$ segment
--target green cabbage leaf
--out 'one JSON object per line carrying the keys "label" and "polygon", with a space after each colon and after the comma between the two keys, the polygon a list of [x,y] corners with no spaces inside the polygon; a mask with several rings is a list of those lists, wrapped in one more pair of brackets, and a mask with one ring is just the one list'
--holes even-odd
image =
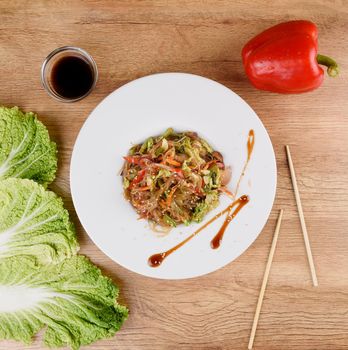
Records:
{"label": "green cabbage leaf", "polygon": [[58,264],[42,266],[37,265],[35,259],[31,257],[14,257],[6,259],[0,262],[0,339],[14,339],[29,344],[34,334],[46,326],[44,337],[44,342],[48,347],[70,346],[73,350],[77,349],[82,345],[86,345],[98,339],[113,336],[127,317],[128,312],[125,307],[117,304],[118,289],[109,278],[103,276],[98,268],[91,263],[86,257],[77,255]]}
{"label": "green cabbage leaf", "polygon": [[0,180],[5,179],[10,177],[31,179],[45,186],[54,180],[57,167],[57,151],[56,144],[51,141],[46,127],[38,120],[36,114],[30,112],[25,114],[16,107],[10,108],[0,107]]}
{"label": "green cabbage leaf", "polygon": [[57,263],[76,254],[79,248],[73,224],[70,222],[68,211],[64,209],[62,199],[52,192],[45,190],[42,186],[31,180],[14,178],[0,181],[0,263],[2,258],[25,255],[34,257],[40,264]]}

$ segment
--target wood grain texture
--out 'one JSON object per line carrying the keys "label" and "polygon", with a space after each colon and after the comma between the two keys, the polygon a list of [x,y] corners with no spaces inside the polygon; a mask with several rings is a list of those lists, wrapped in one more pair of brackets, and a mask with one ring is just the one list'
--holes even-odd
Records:
{"label": "wood grain texture", "polygon": [[[348,349],[348,83],[347,33],[348,29],[348,3],[344,0],[295,1],[291,0],[261,1],[116,1],[48,1],[0,0],[0,104],[36,111],[47,126],[53,139],[58,142],[60,162],[57,179],[51,188],[62,195],[76,225],[83,253],[87,255],[121,286],[121,300],[129,306],[131,313],[122,330],[112,339],[97,342],[87,349],[161,350],[166,349],[219,350],[246,349],[263,274],[279,208],[285,209],[281,233],[274,259],[254,345],[254,349],[298,349],[335,350]],[[277,197],[270,219],[256,242],[237,260],[223,269],[203,277],[182,281],[158,281],[131,273],[110,260],[91,242],[79,223],[72,205],[69,186],[69,162],[75,139],[81,126],[90,112],[107,94],[129,81],[148,74],[167,71],[180,71],[202,75],[220,82],[235,91],[255,109],[270,133],[277,157],[278,177]],[[320,33],[320,52],[335,57],[341,66],[341,76],[335,79],[326,78],[322,87],[311,93],[288,96],[257,91],[250,86],[243,72],[240,55],[243,43],[261,30],[282,20],[309,19],[317,23]],[[84,100],[73,104],[62,104],[49,97],[40,85],[40,66],[45,56],[53,49],[64,45],[77,45],[89,51],[97,62],[100,76],[96,90]],[[320,286],[313,289],[284,148],[285,144],[290,144]],[[22,344],[0,341],[0,350],[23,349]],[[41,342],[37,339],[27,349],[42,349]]]}

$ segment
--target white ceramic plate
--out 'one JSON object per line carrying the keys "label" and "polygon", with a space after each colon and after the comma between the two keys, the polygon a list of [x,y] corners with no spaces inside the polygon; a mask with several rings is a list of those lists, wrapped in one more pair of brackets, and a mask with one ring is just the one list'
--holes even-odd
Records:
{"label": "white ceramic plate", "polygon": [[[167,279],[182,279],[203,275],[221,268],[235,259],[247,249],[257,237],[268,219],[274,200],[276,188],[276,164],[272,144],[265,128],[251,107],[236,94],[217,82],[198,76],[180,73],[168,73],[148,76],[131,82],[114,91],[97,106],[86,121],[79,134],[72,155],[70,177],[73,200],[78,215],[83,226],[94,242],[101,250],[117,263],[130,270],[146,276]],[[166,237],[158,237],[144,220],[137,220],[137,215],[129,203],[124,199],[121,178],[118,174],[123,164],[122,156],[126,155],[132,144],[141,142],[149,136],[161,134],[168,126],[181,131],[188,130],[196,131],[209,142],[217,150],[223,154],[225,163],[232,166],[233,177],[229,187],[233,192],[247,155],[246,144],[249,130],[253,129],[255,133],[255,145],[251,160],[240,187],[239,195],[246,194],[250,196],[250,201],[241,211],[228,228],[220,248],[216,250],[210,249],[210,242],[223,222],[222,217],[180,249],[165,259],[162,265],[156,268],[150,267],[147,262],[150,255],[167,250],[182,240],[200,226],[194,223],[188,227],[182,225],[172,230]],[[208,218],[225,208],[232,200],[221,196],[219,207],[209,214]]]}

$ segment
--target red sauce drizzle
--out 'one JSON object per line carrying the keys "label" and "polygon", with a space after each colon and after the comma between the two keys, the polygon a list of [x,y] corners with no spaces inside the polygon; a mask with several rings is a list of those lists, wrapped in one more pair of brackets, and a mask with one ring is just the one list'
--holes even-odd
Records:
{"label": "red sauce drizzle", "polygon": [[248,138],[247,145],[248,152],[247,161],[249,161],[254,147],[255,139],[254,134],[254,130],[251,129],[249,132]]}
{"label": "red sauce drizzle", "polygon": [[245,195],[242,195],[238,200],[234,202],[234,204],[238,204],[235,210],[232,213],[232,208],[231,208],[229,213],[226,218],[223,224],[216,235],[212,240],[210,244],[212,249],[216,249],[219,248],[225,231],[230,223],[236,216],[239,212],[249,201],[249,197]]}
{"label": "red sauce drizzle", "polygon": [[160,266],[164,259],[181,247],[189,241],[209,225],[224,214],[230,211],[234,207],[239,204],[233,213],[233,217],[235,217],[242,207],[247,204],[249,200],[247,196],[244,195],[235,201],[222,211],[217,214],[198,229],[184,240],[175,246],[168,250],[164,252],[155,254],[151,256],[148,260],[148,264],[152,267],[156,267]]}
{"label": "red sauce drizzle", "polygon": [[[229,224],[238,213],[249,201],[249,197],[243,195],[241,198],[245,197],[245,200],[240,202],[237,208],[232,212],[232,207],[230,210],[222,226],[216,235],[212,240],[210,244],[213,250],[219,248],[223,238],[225,232]],[[237,194],[238,192],[241,181],[244,175],[252,154],[254,148],[255,140],[254,130],[250,129],[247,142],[247,158],[243,167],[243,169],[238,181],[235,193]]]}

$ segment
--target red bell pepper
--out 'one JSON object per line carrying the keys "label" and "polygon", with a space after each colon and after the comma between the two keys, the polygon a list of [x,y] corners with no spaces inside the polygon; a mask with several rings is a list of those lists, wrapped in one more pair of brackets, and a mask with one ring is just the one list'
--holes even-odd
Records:
{"label": "red bell pepper", "polygon": [[146,174],[146,169],[143,169],[139,171],[136,176],[131,182],[128,188],[130,190],[139,183],[143,180]]}
{"label": "red bell pepper", "polygon": [[125,156],[123,157],[125,161],[128,161],[126,162],[133,164],[137,164],[137,166],[140,162],[141,157],[139,156]]}
{"label": "red bell pepper", "polygon": [[316,25],[310,21],[298,20],[278,24],[264,31],[249,41],[244,47],[242,51],[243,64],[247,75],[252,84],[258,89],[281,93],[299,93],[314,90],[320,86],[324,77],[324,70],[318,65],[321,64],[328,67],[327,71],[330,76],[335,77],[338,73],[338,65],[334,60],[326,56],[317,54],[318,45],[317,41],[318,35],[318,31]]}
{"label": "red bell pepper", "polygon": [[147,166],[146,165],[148,161],[149,163],[149,160],[147,156],[125,156],[123,157],[125,161],[131,164],[138,165],[141,167]]}

